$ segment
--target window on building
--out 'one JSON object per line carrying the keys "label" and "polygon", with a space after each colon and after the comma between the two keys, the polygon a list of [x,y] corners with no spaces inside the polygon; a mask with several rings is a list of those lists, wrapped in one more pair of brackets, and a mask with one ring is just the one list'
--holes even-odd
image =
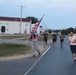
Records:
{"label": "window on building", "polygon": [[25,24],[26,27],[28,24]]}
{"label": "window on building", "polygon": [[9,31],[9,29],[6,30]]}
{"label": "window on building", "polygon": [[1,22],[0,24],[2,24]]}
{"label": "window on building", "polygon": [[6,24],[9,25],[9,23]]}

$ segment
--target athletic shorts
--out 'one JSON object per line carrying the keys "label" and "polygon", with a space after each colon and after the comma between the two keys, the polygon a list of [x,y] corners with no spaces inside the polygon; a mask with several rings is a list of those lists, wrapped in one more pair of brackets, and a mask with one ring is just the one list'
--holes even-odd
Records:
{"label": "athletic shorts", "polygon": [[47,39],[44,39],[44,42],[47,42]]}
{"label": "athletic shorts", "polygon": [[70,45],[70,48],[72,53],[76,53],[76,45]]}
{"label": "athletic shorts", "polygon": [[64,40],[65,39],[62,40],[61,38],[60,42],[62,43]]}
{"label": "athletic shorts", "polygon": [[56,42],[57,39],[55,38],[53,38],[53,42]]}

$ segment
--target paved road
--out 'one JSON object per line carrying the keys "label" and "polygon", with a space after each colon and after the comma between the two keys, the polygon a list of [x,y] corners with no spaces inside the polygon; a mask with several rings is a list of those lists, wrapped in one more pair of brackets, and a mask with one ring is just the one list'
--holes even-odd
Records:
{"label": "paved road", "polygon": [[59,38],[56,45],[56,47],[51,47],[49,50],[42,58],[34,67],[27,75],[76,75],[76,63],[74,62],[73,61],[69,47],[68,42],[68,37],[66,37],[65,41],[64,46],[65,47],[61,48],[60,49]]}
{"label": "paved road", "polygon": [[[59,38],[57,41],[56,47],[51,47],[49,50],[42,58],[34,67],[28,74],[29,75],[76,75],[76,63],[74,63],[72,58],[68,43],[68,36],[65,40],[64,47],[62,48],[60,48]],[[37,58],[26,58],[14,60],[6,61],[0,61],[0,75],[24,75],[24,74],[30,67],[39,57],[35,57]],[[50,43],[49,44],[50,46]]]}
{"label": "paved road", "polygon": [[4,61],[0,61],[0,75],[24,75],[24,73],[34,64],[32,63],[36,63],[34,62],[40,57],[34,57],[36,58],[29,57],[31,58],[25,58],[14,60]]}

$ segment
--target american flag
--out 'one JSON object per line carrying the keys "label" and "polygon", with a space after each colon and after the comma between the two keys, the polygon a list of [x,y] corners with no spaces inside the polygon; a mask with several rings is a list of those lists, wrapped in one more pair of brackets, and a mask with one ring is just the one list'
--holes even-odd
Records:
{"label": "american flag", "polygon": [[36,31],[43,18],[45,16],[43,15],[41,19],[37,22],[35,23],[33,29]]}
{"label": "american flag", "polygon": [[[32,30],[36,31],[38,27],[44,16],[44,14],[41,19],[39,20],[41,21],[36,22],[38,23],[35,23],[33,28],[32,29],[31,33],[34,31]],[[29,38],[25,41],[25,45],[27,43]]]}

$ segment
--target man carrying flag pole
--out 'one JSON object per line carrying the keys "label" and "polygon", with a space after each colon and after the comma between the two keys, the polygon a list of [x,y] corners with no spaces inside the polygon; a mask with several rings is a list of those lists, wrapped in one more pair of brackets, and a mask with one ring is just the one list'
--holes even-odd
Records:
{"label": "man carrying flag pole", "polygon": [[33,27],[30,35],[29,35],[28,39],[31,37],[32,42],[31,43],[33,53],[33,57],[35,57],[35,51],[37,51],[40,56],[40,50],[38,48],[38,36],[37,29],[42,20],[44,16],[43,14],[43,17],[40,19],[41,20],[34,24],[34,27]]}

